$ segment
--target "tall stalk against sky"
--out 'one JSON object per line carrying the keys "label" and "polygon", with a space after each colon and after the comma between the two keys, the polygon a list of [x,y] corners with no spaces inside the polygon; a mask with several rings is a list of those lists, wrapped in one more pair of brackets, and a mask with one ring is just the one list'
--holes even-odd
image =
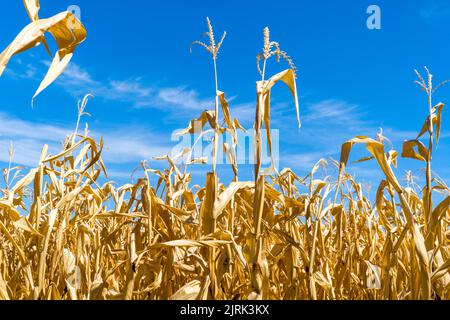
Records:
{"label": "tall stalk against sky", "polygon": [[[206,19],[208,31],[204,34],[209,37],[209,46],[202,42],[198,41],[194,41],[191,47],[194,45],[199,45],[205,48],[212,56],[214,73],[215,93],[214,123],[210,125],[214,131],[213,152],[213,172],[207,175],[206,184],[207,195],[205,198],[205,203],[201,209],[200,216],[201,224],[204,226],[203,231],[203,237],[216,231],[217,224],[216,223],[217,217],[214,216],[213,210],[217,196],[218,184],[218,180],[216,170],[217,161],[218,143],[220,133],[219,114],[219,85],[217,67],[217,58],[219,51],[226,36],[226,32],[224,32],[220,41],[217,45],[216,43],[213,28],[209,16]],[[218,290],[218,283],[216,280],[216,271],[214,267],[209,267],[209,275],[210,283],[207,297],[216,297]],[[215,248],[208,248],[204,250],[207,256],[209,266],[213,266],[215,262],[216,252]]]}
{"label": "tall stalk against sky", "polygon": [[[267,243],[263,237],[263,217],[265,198],[265,175],[260,175],[262,151],[262,127],[264,123],[267,134],[267,144],[271,158],[271,167],[276,173],[272,153],[272,147],[270,129],[270,105],[271,89],[275,83],[280,80],[288,86],[294,98],[297,114],[298,123],[300,128],[300,121],[295,76],[295,67],[292,61],[285,52],[281,51],[278,43],[270,40],[270,32],[267,26],[263,32],[264,40],[263,53],[257,54],[257,67],[261,77],[261,81],[256,82],[257,99],[256,104],[254,128],[254,157],[255,193],[253,205],[253,223],[254,233],[251,248],[251,284],[252,292],[248,297],[252,299],[266,299],[269,295],[269,276],[270,272],[268,267],[267,256],[268,248]],[[273,76],[266,82],[265,76],[267,60],[274,55],[277,57],[278,62],[282,56],[288,63],[290,68]],[[263,59],[263,67],[261,71],[260,64]]]}
{"label": "tall stalk against sky", "polygon": [[[433,190],[432,181],[433,181],[432,174],[432,159],[435,141],[438,143],[440,137],[441,119],[441,115],[443,104],[441,103],[433,107],[433,95],[440,87],[449,81],[444,81],[434,88],[433,83],[433,76],[427,67],[425,67],[426,74],[426,78],[425,80],[417,70],[414,70],[419,80],[415,82],[427,93],[427,101],[429,113],[428,117],[417,139],[418,139],[428,130],[428,147],[424,155],[426,162],[426,185],[424,189],[425,209],[424,211],[427,224],[427,228],[430,228],[433,223],[433,219],[432,215],[433,207],[432,194]],[[436,130],[434,127],[436,124]]]}
{"label": "tall stalk against sky", "polygon": [[[270,31],[268,27],[265,27],[263,31],[264,44],[263,48],[263,52],[257,55],[257,65],[258,71],[261,76],[261,81],[265,81],[265,77],[266,71],[267,60],[271,57],[275,55],[279,63],[281,57],[286,61],[291,69],[295,71],[296,68],[291,58],[287,54],[287,53],[281,50],[278,42],[270,40]],[[263,66],[261,70],[260,63],[262,59]]]}
{"label": "tall stalk against sky", "polygon": [[218,90],[219,92],[217,65],[217,58],[219,51],[226,36],[226,32],[224,32],[220,41],[217,45],[216,43],[212,25],[208,16],[206,19],[208,30],[209,31],[204,34],[209,37],[209,46],[200,41],[194,41],[192,45],[199,45],[203,47],[211,54],[213,62],[214,75],[215,89],[215,119],[214,136],[213,159],[213,173],[216,173],[217,154],[219,133],[219,99]]}
{"label": "tall stalk against sky", "polygon": [[[270,96],[272,86],[279,80],[283,81],[289,88],[294,98],[297,116],[298,125],[301,126],[296,85],[296,68],[292,59],[288,56],[286,52],[281,50],[278,42],[270,41],[270,30],[266,26],[263,31],[263,39],[264,41],[262,53],[257,54],[257,68],[261,77],[261,81],[257,81],[256,85],[257,93],[257,100],[254,127],[255,131],[255,140],[254,144],[255,148],[254,152],[255,160],[254,174],[256,183],[258,178],[261,165],[262,149],[262,134],[261,129],[264,122],[267,133],[267,140],[272,163],[272,169],[275,169],[271,149],[270,122]],[[275,55],[278,63],[282,57],[289,65],[288,69],[271,77],[269,80],[265,81],[267,60]],[[263,67],[259,66],[263,60]]]}

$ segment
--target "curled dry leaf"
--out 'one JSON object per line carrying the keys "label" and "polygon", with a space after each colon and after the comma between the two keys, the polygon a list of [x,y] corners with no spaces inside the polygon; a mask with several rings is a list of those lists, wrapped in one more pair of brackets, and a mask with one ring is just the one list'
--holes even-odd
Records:
{"label": "curled dry leaf", "polygon": [[58,48],[51,63],[48,71],[34,95],[32,100],[44,90],[61,75],[69,63],[77,46],[86,39],[86,30],[79,20],[71,12],[62,12],[48,19],[39,19],[38,14],[40,6],[38,0],[25,0],[25,5],[32,22],[23,29],[12,42],[0,55],[0,77],[13,56],[22,52],[26,51],[43,43],[47,48],[45,37],[46,32],[52,35],[57,44]]}

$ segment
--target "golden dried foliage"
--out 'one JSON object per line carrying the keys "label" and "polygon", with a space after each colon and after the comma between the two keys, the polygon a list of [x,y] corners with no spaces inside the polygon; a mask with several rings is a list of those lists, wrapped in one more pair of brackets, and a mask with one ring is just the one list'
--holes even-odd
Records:
{"label": "golden dried foliage", "polygon": [[[395,175],[397,153],[392,150],[386,152],[382,132],[376,140],[360,136],[343,143],[340,162],[330,164],[340,170],[337,182],[326,174],[329,163],[322,159],[303,180],[289,168],[262,176],[257,169],[254,182],[237,182],[237,161],[232,162],[236,180],[228,186],[222,185],[216,172],[207,173],[205,186],[190,186],[191,174],[177,166],[175,157],[166,156],[159,158],[168,162],[168,170],[160,171],[151,169],[143,162],[144,177],[135,183],[116,186],[112,182],[99,183],[107,172],[101,158],[103,144],[75,131],[59,154],[50,156],[44,146],[38,165],[19,179],[14,166],[6,170],[6,187],[1,190],[0,209],[0,299],[438,299],[450,299],[449,188],[431,172],[432,142],[438,142],[443,104],[431,105],[432,83],[419,82],[430,98],[430,115],[416,140],[405,142],[402,155],[427,163],[427,184],[421,193],[416,191],[412,175],[408,174],[408,187],[403,187]],[[363,187],[345,172],[351,149],[363,143],[371,156],[360,161],[375,159],[386,178],[378,186],[375,203],[371,202]],[[207,122],[216,135],[242,128],[237,120],[231,120],[229,105],[223,93],[217,90],[216,110],[202,113],[199,128],[192,123],[180,134],[203,133]],[[291,88],[298,111],[294,71],[290,68],[267,80],[258,81],[258,95],[255,129],[270,128],[270,88],[280,79]],[[273,53],[283,56],[278,44],[271,43],[266,28],[264,59]],[[66,13],[45,23],[51,33],[53,26],[66,26]],[[38,1],[26,1],[30,17],[38,23]],[[437,191],[446,196],[434,207],[431,200]],[[217,111],[220,100],[225,126],[219,124]],[[64,55],[74,48],[64,42],[60,47]],[[13,44],[8,54],[2,53],[2,61],[19,47]],[[428,132],[428,146],[418,140]],[[80,117],[84,112],[87,98],[79,106]],[[155,175],[159,181],[155,186],[149,182]],[[177,158],[190,153],[185,149]],[[212,46],[213,55],[220,48]],[[38,37],[29,44],[37,44]],[[190,162],[203,162],[202,158]]]}

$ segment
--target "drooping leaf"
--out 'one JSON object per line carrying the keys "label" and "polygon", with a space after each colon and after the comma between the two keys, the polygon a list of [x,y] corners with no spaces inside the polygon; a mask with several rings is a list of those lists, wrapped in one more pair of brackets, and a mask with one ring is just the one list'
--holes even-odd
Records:
{"label": "drooping leaf", "polygon": [[25,3],[32,22],[23,29],[13,41],[0,55],[0,77],[13,56],[45,42],[45,33],[48,32],[53,36],[58,46],[58,50],[55,55],[47,73],[33,97],[33,99],[59,77],[65,69],[70,61],[77,46],[86,39],[86,30],[79,20],[71,12],[63,12],[47,19],[38,19],[39,4],[38,1],[26,1]]}

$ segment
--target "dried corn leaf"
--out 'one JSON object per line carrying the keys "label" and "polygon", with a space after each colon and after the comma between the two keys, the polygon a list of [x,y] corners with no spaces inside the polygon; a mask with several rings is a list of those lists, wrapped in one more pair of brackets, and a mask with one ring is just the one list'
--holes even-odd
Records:
{"label": "dried corn leaf", "polygon": [[367,280],[366,284],[368,289],[374,289],[378,290],[381,289],[381,269],[380,267],[375,265],[368,261],[365,261],[367,266],[366,276]]}
{"label": "dried corn leaf", "polygon": [[402,189],[389,164],[384,148],[383,144],[370,138],[363,136],[358,136],[348,141],[342,145],[341,156],[340,162],[341,166],[340,171],[342,172],[346,165],[347,164],[351,149],[356,144],[362,143],[365,144],[366,148],[372,155],[377,161],[380,167],[385,175],[387,179],[393,186],[397,192],[401,192]]}
{"label": "dried corn leaf", "polygon": [[[418,140],[410,140],[412,141],[408,141],[404,142],[403,146],[402,157],[414,159],[426,162],[428,157],[428,151],[426,148],[423,144],[423,143]],[[417,147],[418,152],[417,152],[413,149]]]}
{"label": "dried corn leaf", "polygon": [[[436,138],[437,142],[439,142],[441,129],[442,111],[445,105],[442,103],[438,104],[432,108],[432,115],[431,119],[433,127],[434,126],[436,126]],[[418,139],[423,136],[424,133],[429,131],[429,124],[430,118],[428,117],[423,126],[417,138]]]}
{"label": "dried corn leaf", "polygon": [[196,300],[198,297],[200,293],[201,289],[201,282],[198,280],[193,280],[185,285],[170,297],[170,300]]}
{"label": "dried corn leaf", "polygon": [[81,23],[72,13],[64,12],[58,14],[48,19],[38,19],[39,2],[26,1],[26,7],[33,22],[24,28],[13,41],[0,55],[0,77],[13,56],[45,42],[45,33],[49,32],[55,39],[58,49],[47,73],[33,97],[33,99],[53,82],[64,71],[71,59],[74,51],[79,44],[85,40],[86,36],[86,31]]}

